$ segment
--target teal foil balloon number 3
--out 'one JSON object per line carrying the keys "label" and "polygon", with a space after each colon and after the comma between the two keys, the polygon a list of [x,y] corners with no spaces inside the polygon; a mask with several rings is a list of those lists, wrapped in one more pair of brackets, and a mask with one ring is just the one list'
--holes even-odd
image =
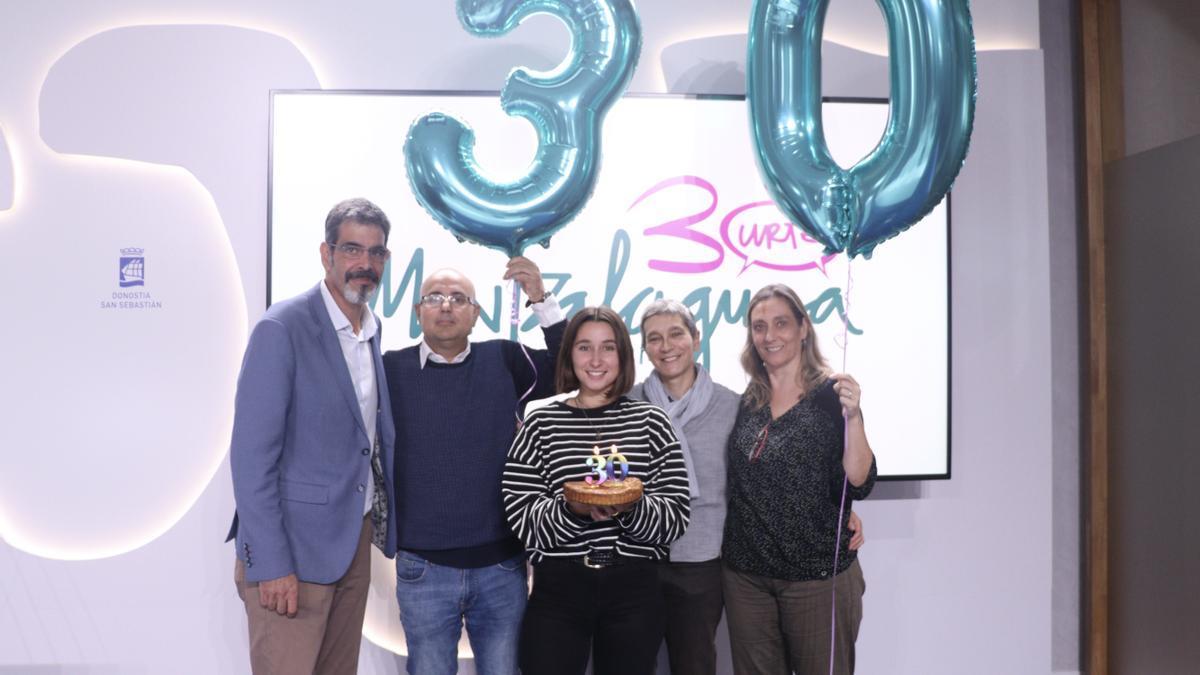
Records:
{"label": "teal foil balloon number 3", "polygon": [[878,244],[906,230],[936,206],[950,188],[966,156],[973,122],[976,88],[975,46],[967,0],[877,0],[888,26],[891,88],[889,119],[877,148],[848,170],[833,161],[825,141],[821,113],[820,52],[826,11],[830,0],[755,0],[750,24],[747,85],[752,131],[762,178],[775,203],[789,218],[832,252],[869,256]]}
{"label": "teal foil balloon number 3", "polygon": [[499,97],[505,113],[527,119],[535,127],[539,145],[527,174],[512,183],[494,183],[482,175],[474,157],[474,132],[461,121],[441,113],[428,114],[412,124],[404,148],[409,180],[415,196],[432,217],[458,237],[517,256],[531,243],[548,244],[550,236],[578,214],[592,193],[600,167],[601,129],[606,113],[625,90],[633,74],[641,48],[640,23],[630,0],[457,0],[459,20],[467,30],[484,38],[506,34],[531,15],[547,12],[565,23],[571,35],[571,49],[563,65],[544,74],[517,67],[511,72]]}

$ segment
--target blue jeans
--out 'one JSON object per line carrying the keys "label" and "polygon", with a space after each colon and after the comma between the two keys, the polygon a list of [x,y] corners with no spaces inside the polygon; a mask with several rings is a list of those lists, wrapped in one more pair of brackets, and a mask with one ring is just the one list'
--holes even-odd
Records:
{"label": "blue jeans", "polygon": [[457,672],[457,647],[464,623],[474,655],[477,675],[516,675],[520,629],[528,594],[524,553],[495,565],[473,569],[461,569],[436,565],[410,552],[401,550],[396,553],[397,593],[401,621],[408,645],[407,672],[413,675],[451,675]]}

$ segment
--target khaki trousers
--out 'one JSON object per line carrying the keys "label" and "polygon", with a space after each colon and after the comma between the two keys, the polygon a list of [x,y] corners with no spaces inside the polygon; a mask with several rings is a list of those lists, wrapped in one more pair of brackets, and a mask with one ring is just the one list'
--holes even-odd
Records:
{"label": "khaki trousers", "polygon": [[246,582],[243,562],[239,558],[235,566],[235,584],[246,609],[249,631],[251,664],[254,675],[354,675],[357,671],[363,623],[370,580],[370,549],[372,537],[372,525],[369,515],[364,520],[357,550],[349,568],[343,577],[333,584],[299,583],[297,616],[290,618],[263,607],[259,600],[258,582]]}
{"label": "khaki trousers", "polygon": [[[725,567],[723,571],[724,595],[734,671],[738,675],[828,675],[830,666],[830,632],[832,613],[833,590],[830,579],[803,582],[787,581],[738,572]],[[834,673],[845,675],[855,672],[855,643],[862,617],[862,601],[865,585],[859,564],[856,559],[846,570],[836,576],[836,631]]]}

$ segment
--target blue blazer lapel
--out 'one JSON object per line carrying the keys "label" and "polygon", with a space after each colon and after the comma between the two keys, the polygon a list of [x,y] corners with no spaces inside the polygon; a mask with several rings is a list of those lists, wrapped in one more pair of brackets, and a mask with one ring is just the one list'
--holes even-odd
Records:
{"label": "blue blazer lapel", "polygon": [[330,317],[321,294],[319,284],[310,291],[308,301],[314,321],[314,327],[322,351],[334,375],[336,385],[364,437],[369,437],[366,431],[348,367]]}

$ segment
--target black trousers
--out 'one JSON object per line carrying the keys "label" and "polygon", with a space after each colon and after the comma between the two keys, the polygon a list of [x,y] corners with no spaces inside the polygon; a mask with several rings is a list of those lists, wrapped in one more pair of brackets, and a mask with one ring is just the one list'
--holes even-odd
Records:
{"label": "black trousers", "polygon": [[522,625],[519,652],[519,664],[523,675],[583,675],[591,655],[595,675],[653,675],[658,648],[663,636],[664,610],[658,582],[658,563],[651,561],[634,561],[595,570],[571,560],[543,560],[534,566],[533,587]]}
{"label": "black trousers", "polygon": [[715,675],[717,668],[715,638],[724,607],[721,560],[717,558],[709,561],[670,563],[664,564],[659,570],[659,578],[666,609],[666,641],[672,675]]}

